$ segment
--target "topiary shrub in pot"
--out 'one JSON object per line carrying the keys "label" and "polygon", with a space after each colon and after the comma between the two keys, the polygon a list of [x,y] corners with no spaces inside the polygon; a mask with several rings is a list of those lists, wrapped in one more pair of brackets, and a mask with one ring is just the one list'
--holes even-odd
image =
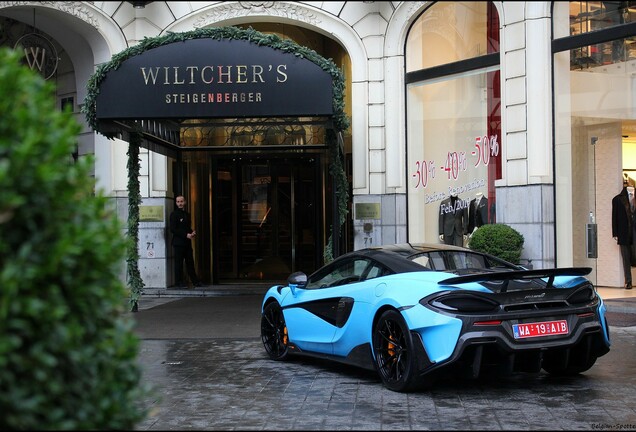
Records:
{"label": "topiary shrub in pot", "polygon": [[505,224],[498,223],[483,225],[475,230],[471,236],[468,245],[470,249],[486,253],[498,257],[514,264],[519,264],[521,254],[524,242],[524,238],[518,231]]}
{"label": "topiary shrub in pot", "polygon": [[75,161],[72,156],[81,129],[70,112],[57,110],[54,87],[21,63],[20,53],[0,47],[0,204],[0,430],[132,430],[146,415],[141,406],[145,389],[140,386],[141,372],[137,359],[139,341],[132,331],[133,319],[125,313],[126,288],[118,277],[127,243],[116,215],[109,207],[107,199],[96,190],[92,173],[93,157],[82,157]]}

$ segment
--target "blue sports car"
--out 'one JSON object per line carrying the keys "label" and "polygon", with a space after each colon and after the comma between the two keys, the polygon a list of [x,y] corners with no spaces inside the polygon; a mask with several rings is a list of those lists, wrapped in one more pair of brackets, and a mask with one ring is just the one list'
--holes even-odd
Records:
{"label": "blue sports car", "polygon": [[308,276],[301,272],[291,274],[286,285],[273,286],[266,293],[262,304],[261,337],[267,353],[272,360],[285,360],[295,355],[319,357],[377,371],[384,385],[393,391],[412,391],[430,386],[439,375],[450,372],[474,379],[488,373],[538,372],[542,369],[552,374],[572,375],[588,370],[610,347],[609,329],[605,316],[606,308],[591,282],[585,277],[592,269],[579,267],[537,270],[529,270],[486,254],[459,247],[436,244],[400,244],[360,250],[344,254]]}

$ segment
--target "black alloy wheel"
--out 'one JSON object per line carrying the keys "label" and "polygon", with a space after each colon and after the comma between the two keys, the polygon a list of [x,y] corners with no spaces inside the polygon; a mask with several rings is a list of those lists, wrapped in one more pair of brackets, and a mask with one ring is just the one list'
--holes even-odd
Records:
{"label": "black alloy wheel", "polygon": [[265,349],[271,359],[279,361],[287,359],[289,354],[288,349],[288,337],[286,324],[281,307],[277,302],[273,301],[265,306],[261,319],[261,338]]}
{"label": "black alloy wheel", "polygon": [[376,367],[384,386],[391,390],[401,392],[414,389],[419,385],[416,377],[415,354],[411,335],[403,318],[397,310],[387,310],[379,318],[374,328],[373,335],[373,345]]}

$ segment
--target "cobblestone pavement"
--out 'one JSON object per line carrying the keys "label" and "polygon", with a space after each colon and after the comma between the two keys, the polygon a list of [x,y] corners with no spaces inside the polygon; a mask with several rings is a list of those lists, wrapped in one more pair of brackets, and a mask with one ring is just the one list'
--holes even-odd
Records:
{"label": "cobblestone pavement", "polygon": [[384,388],[374,373],[331,363],[302,359],[285,362],[275,362],[268,359],[259,338],[211,339],[145,339],[141,341],[139,360],[143,369],[144,383],[154,390],[143,403],[150,409],[147,419],[138,425],[137,430],[484,430],[636,430],[636,327],[611,327],[612,347],[610,352],[599,359],[594,367],[582,375],[568,378],[555,378],[545,374],[519,374],[503,380],[470,382],[450,380],[437,383],[433,389],[409,394],[396,393]]}

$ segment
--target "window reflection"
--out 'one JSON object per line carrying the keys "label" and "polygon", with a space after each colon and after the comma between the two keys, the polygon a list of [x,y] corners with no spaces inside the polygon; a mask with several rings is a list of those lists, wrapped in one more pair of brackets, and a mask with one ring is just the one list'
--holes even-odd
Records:
{"label": "window reflection", "polygon": [[[472,58],[499,51],[498,22],[498,15],[490,2],[436,2],[415,22],[409,33],[407,40],[406,70],[409,72]],[[494,34],[490,31],[494,26]]]}
{"label": "window reflection", "polygon": [[[569,12],[570,32],[572,36],[606,29],[631,22],[636,19],[636,2],[600,1],[590,2],[570,2]],[[572,70],[581,69],[586,69],[610,65],[636,59],[636,38],[628,36],[628,38],[580,47],[572,50],[570,64]]]}

